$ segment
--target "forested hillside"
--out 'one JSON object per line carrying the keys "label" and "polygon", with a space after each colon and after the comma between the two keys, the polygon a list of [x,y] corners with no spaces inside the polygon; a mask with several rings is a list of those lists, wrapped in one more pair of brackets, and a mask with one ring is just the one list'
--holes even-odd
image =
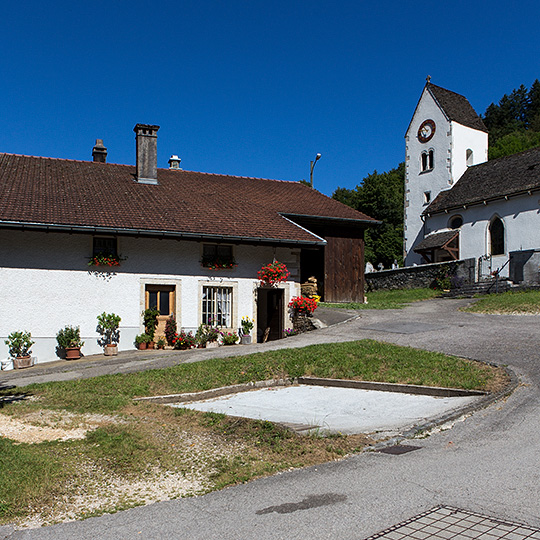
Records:
{"label": "forested hillside", "polygon": [[[337,187],[332,197],[383,222],[381,226],[368,229],[365,236],[365,260],[370,262],[375,266],[381,262],[387,269],[395,259],[402,265],[402,256],[404,181],[404,163],[400,163],[397,167],[387,172],[381,173],[374,172],[366,177],[353,189]],[[488,106],[482,118],[489,131],[489,160],[520,152],[536,146],[540,146],[540,83],[538,79],[528,89],[523,85],[502,97],[497,104],[493,103]]]}

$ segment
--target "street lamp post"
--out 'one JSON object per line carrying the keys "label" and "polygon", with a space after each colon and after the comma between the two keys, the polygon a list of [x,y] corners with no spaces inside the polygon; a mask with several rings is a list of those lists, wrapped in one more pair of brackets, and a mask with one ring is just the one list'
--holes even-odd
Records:
{"label": "street lamp post", "polygon": [[317,153],[317,154],[314,161],[310,161],[310,186],[313,190],[313,172],[315,165],[320,158],[321,158],[321,154],[319,153]]}

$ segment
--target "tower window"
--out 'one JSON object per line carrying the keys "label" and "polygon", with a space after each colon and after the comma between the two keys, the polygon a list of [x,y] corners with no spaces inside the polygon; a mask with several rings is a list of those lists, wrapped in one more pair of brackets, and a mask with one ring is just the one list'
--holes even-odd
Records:
{"label": "tower window", "polygon": [[422,152],[421,157],[421,172],[425,172],[433,170],[434,166],[434,149],[429,149],[431,150]]}
{"label": "tower window", "polygon": [[491,222],[489,227],[490,249],[490,255],[504,255],[505,251],[504,240],[504,225],[501,219],[496,216]]}
{"label": "tower window", "polygon": [[431,201],[431,192],[429,191],[425,191],[424,194],[424,205],[428,205]]}

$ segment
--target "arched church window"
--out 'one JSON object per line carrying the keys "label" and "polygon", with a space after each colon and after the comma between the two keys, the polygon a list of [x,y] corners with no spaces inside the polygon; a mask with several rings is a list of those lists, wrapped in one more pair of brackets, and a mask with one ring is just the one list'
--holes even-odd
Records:
{"label": "arched church window", "polygon": [[457,229],[462,226],[463,222],[463,218],[459,215],[455,215],[450,218],[449,223],[449,228],[452,229]]}
{"label": "arched church window", "polygon": [[466,164],[467,166],[471,166],[474,164],[473,161],[473,150],[471,149],[467,149],[466,152]]}
{"label": "arched church window", "polygon": [[434,167],[434,149],[429,149],[431,150],[422,152],[421,157],[421,172],[431,171]]}
{"label": "arched church window", "polygon": [[490,255],[502,255],[505,253],[504,238],[504,225],[501,219],[496,216],[491,222],[489,227],[490,247]]}

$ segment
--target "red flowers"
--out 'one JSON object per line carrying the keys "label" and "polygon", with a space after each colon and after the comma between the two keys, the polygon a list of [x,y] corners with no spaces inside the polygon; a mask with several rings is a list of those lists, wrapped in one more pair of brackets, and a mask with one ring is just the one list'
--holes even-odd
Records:
{"label": "red flowers", "polygon": [[258,278],[262,285],[268,284],[269,285],[276,285],[277,283],[286,281],[290,274],[285,264],[275,261],[262,267],[258,274]]}
{"label": "red flowers", "polygon": [[288,307],[298,313],[312,314],[317,307],[317,301],[314,299],[306,297],[293,297],[288,306]]}
{"label": "red flowers", "polygon": [[117,256],[111,254],[107,255],[100,253],[90,259],[88,266],[120,266],[120,258]]}

